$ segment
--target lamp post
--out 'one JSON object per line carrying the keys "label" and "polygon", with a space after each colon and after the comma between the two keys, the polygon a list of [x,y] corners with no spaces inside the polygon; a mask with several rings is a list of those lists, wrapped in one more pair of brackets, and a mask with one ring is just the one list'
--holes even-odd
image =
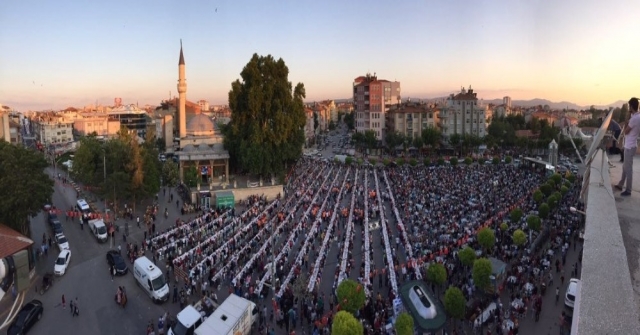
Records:
{"label": "lamp post", "polygon": [[578,213],[586,216],[586,212],[579,210],[575,207],[573,207],[573,206],[569,208],[571,213]]}

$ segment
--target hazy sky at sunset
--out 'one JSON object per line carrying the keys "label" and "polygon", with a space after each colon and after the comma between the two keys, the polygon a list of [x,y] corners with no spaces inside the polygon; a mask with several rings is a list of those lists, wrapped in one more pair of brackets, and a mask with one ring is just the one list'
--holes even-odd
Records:
{"label": "hazy sky at sunset", "polygon": [[114,97],[122,97],[124,103],[157,104],[176,92],[179,39],[183,40],[186,63],[189,100],[207,99],[213,104],[226,104],[231,82],[235,80],[253,53],[283,58],[290,69],[290,81],[305,83],[308,101],[330,98],[350,98],[352,79],[369,71],[384,79],[401,81],[402,97],[439,97],[458,91],[461,86],[472,85],[482,99],[491,99],[509,95],[514,99],[546,98],[555,101],[567,100],[583,105],[606,104],[640,94],[640,1],[598,1],[594,0],[544,1],[440,1],[432,0],[410,1],[187,1],[159,0],[121,1],[20,0],[0,2],[0,46],[0,103],[22,110],[82,106],[93,103],[112,104]]}

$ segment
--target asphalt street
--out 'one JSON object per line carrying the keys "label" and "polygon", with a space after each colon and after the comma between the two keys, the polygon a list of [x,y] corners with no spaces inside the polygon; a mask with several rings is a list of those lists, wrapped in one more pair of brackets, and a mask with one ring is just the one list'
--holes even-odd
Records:
{"label": "asphalt street", "polygon": [[[67,221],[64,216],[61,216],[65,234],[68,238],[72,255],[68,271],[61,277],[57,277],[52,287],[42,295],[30,291],[25,300],[38,299],[44,303],[44,314],[41,320],[35,325],[30,334],[145,334],[147,323],[152,319],[156,324],[158,317],[167,311],[174,316],[179,312],[178,304],[165,303],[161,305],[154,304],[150,299],[136,284],[131,273],[121,277],[116,277],[112,282],[106,259],[106,253],[110,248],[111,241],[100,244],[85,226],[83,231],[78,222]],[[65,210],[75,205],[76,193],[70,185],[56,181],[52,205]],[[38,247],[41,243],[43,234],[49,235],[51,232],[43,212],[31,220],[32,237]],[[37,275],[41,276],[46,272],[53,272],[53,266],[58,252],[54,245],[45,258],[37,261],[36,269]],[[163,230],[169,227],[179,217],[189,219],[188,215],[182,216],[172,207],[168,220],[158,216],[157,229]],[[116,305],[114,298],[118,286],[125,286],[129,302],[124,310]],[[130,235],[128,241],[134,240],[140,243],[144,234],[142,230],[130,224]],[[72,317],[68,306],[69,300],[77,297],[80,317]],[[116,242],[125,250],[121,234],[116,232]],[[61,303],[64,294],[67,304],[66,309],[62,308]],[[167,199],[160,193],[160,204]],[[124,221],[119,219],[118,224],[124,226]],[[53,169],[48,169],[48,173],[53,176]]]}

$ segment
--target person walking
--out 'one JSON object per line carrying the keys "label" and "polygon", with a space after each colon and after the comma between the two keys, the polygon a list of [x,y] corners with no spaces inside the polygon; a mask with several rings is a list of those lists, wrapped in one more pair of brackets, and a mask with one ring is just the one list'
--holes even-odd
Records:
{"label": "person walking", "polygon": [[555,302],[557,306],[559,299],[559,287],[557,287],[556,290],[556,298]]}
{"label": "person walking", "polygon": [[64,293],[62,296],[62,303],[61,301],[63,309],[66,309],[65,298]]}
{"label": "person walking", "polygon": [[78,299],[76,296],[75,301],[73,306],[73,310],[72,317],[79,316],[79,314]]}
{"label": "person walking", "polygon": [[111,277],[111,281],[113,281],[115,274],[116,270],[115,272],[115,268],[112,264],[112,266],[110,266],[109,270]]}
{"label": "person walking", "polygon": [[70,306],[70,311],[73,317],[74,311],[74,304],[73,300],[70,300],[69,304]]}
{"label": "person walking", "polygon": [[627,158],[623,164],[621,180],[614,186],[616,189],[622,191],[621,196],[631,196],[633,173],[633,158],[637,149],[637,141],[640,134],[640,113],[638,113],[639,99],[634,97],[629,100],[629,107],[631,114],[628,122],[624,130],[624,146],[623,144],[624,154]]}

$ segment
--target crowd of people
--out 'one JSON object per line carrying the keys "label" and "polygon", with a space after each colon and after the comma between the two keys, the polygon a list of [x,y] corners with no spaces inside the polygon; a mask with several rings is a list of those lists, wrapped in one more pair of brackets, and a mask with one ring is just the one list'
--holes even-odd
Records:
{"label": "crowd of people", "polygon": [[[204,294],[214,294],[224,286],[228,291],[272,307],[271,320],[281,327],[308,325],[310,333],[329,328],[333,316],[339,307],[334,297],[336,287],[347,278],[360,282],[368,300],[358,316],[366,324],[368,333],[380,333],[394,312],[392,307],[400,286],[406,281],[426,278],[426,268],[435,262],[442,263],[448,271],[447,285],[458,286],[469,300],[473,300],[477,292],[472,280],[457,257],[458,251],[467,246],[481,251],[476,235],[480,228],[489,227],[496,231],[496,244],[489,255],[509,263],[504,284],[513,293],[512,308],[503,309],[502,304],[495,302],[491,320],[506,332],[516,328],[524,307],[540,312],[539,298],[543,283],[548,286],[555,255],[564,253],[575,240],[581,219],[569,212],[563,202],[544,224],[552,229],[547,233],[552,243],[543,247],[543,253],[520,253],[510,237],[515,228],[527,231],[526,216],[538,210],[532,194],[545,179],[544,174],[511,164],[456,166],[400,166],[392,167],[354,166],[314,160],[301,160],[289,175],[282,199],[267,199],[257,196],[247,199],[245,210],[238,214],[233,210],[217,210],[204,212],[185,222],[180,221],[170,230],[149,235],[143,245],[151,250],[154,259],[166,261],[168,273],[173,271],[177,281],[183,280],[187,296],[199,291]],[[509,220],[509,213],[516,207],[526,213],[519,222],[510,222],[506,231],[498,228],[501,223]],[[574,201],[578,194],[578,188],[573,186],[566,196]],[[268,304],[265,299],[272,285],[275,295]],[[476,306],[481,311],[487,308],[491,301],[484,301]],[[261,328],[268,329],[266,320]],[[479,324],[488,324],[483,318]]]}

